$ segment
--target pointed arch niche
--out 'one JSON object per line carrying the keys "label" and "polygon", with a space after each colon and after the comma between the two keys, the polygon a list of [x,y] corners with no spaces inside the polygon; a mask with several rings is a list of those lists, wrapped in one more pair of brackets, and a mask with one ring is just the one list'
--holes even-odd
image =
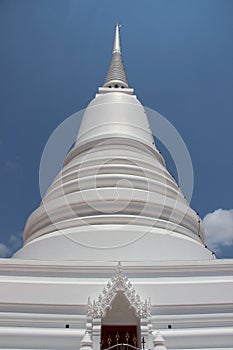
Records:
{"label": "pointed arch niche", "polygon": [[149,346],[150,340],[150,318],[151,314],[150,309],[150,300],[142,302],[128,278],[124,275],[120,263],[117,267],[115,275],[113,276],[97,299],[92,302],[89,297],[88,303],[87,322],[87,329],[92,335],[93,343],[93,347],[95,350],[104,349],[115,344],[118,340],[118,343],[128,343],[137,347],[141,347],[141,339],[144,337]]}

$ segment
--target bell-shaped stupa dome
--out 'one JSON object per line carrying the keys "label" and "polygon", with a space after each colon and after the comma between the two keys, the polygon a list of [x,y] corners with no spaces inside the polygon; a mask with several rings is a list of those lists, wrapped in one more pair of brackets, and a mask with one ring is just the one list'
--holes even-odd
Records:
{"label": "bell-shaped stupa dome", "polygon": [[184,260],[212,259],[212,254],[205,246],[203,228],[198,216],[190,207],[173,177],[168,173],[163,159],[156,147],[145,110],[129,86],[124,69],[120,46],[119,25],[116,25],[114,45],[111,61],[104,84],[85,110],[75,145],[66,157],[63,167],[48,190],[39,207],[30,216],[25,226],[23,248],[16,253],[14,257],[26,259],[55,260],[127,261]]}

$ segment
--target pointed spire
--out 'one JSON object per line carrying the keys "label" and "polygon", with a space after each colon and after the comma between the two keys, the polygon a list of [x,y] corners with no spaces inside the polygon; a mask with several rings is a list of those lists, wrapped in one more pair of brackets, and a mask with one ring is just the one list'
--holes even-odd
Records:
{"label": "pointed spire", "polygon": [[114,44],[113,49],[113,55],[116,51],[117,52],[121,54],[120,41],[120,29],[121,25],[117,24],[116,23],[115,32]]}
{"label": "pointed spire", "polygon": [[162,336],[160,332],[157,332],[155,336],[154,337],[153,341],[154,345],[154,350],[158,349],[159,350],[167,350],[167,347],[165,346],[165,342],[163,337]]}
{"label": "pointed spire", "polygon": [[91,348],[92,344],[92,341],[88,332],[86,331],[81,341],[82,348],[84,346],[90,346]]}
{"label": "pointed spire", "polygon": [[104,87],[115,88],[128,88],[128,84],[121,54],[120,41],[120,25],[116,23],[114,42],[112,56],[109,66],[107,74],[105,80]]}
{"label": "pointed spire", "polygon": [[81,345],[80,350],[93,350],[92,343],[93,343],[88,332],[86,331],[81,341]]}

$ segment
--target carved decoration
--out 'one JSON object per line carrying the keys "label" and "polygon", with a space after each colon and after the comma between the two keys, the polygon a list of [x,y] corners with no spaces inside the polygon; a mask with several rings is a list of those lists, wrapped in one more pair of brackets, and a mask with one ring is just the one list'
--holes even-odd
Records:
{"label": "carved decoration", "polygon": [[148,319],[151,315],[151,306],[150,299],[143,302],[140,300],[140,296],[136,292],[130,281],[128,279],[122,272],[122,269],[120,263],[117,267],[115,275],[112,278],[107,284],[100,295],[99,295],[98,299],[91,302],[90,298],[88,298],[88,307],[87,316],[93,318],[100,318],[104,317],[107,309],[111,308],[111,304],[115,296],[119,292],[123,292],[130,304],[130,306],[134,308],[138,316],[138,317]]}

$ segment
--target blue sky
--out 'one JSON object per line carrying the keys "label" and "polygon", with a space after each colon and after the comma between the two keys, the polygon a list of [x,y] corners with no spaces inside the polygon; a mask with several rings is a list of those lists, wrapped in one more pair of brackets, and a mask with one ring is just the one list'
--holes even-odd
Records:
{"label": "blue sky", "polygon": [[[103,82],[111,55],[114,26],[116,22],[121,22],[122,49],[128,80],[142,103],[164,115],[176,128],[185,141],[191,156],[194,168],[195,184],[191,206],[206,220],[207,229],[212,229],[215,238],[212,243],[219,257],[233,257],[232,206],[233,191],[232,184],[233,164],[232,157],[233,143],[232,139],[233,121],[233,0],[148,0],[144,1],[122,0],[114,1],[42,0],[38,1],[24,0],[0,0],[0,108],[1,114],[0,143],[1,171],[0,175],[1,203],[0,255],[7,256],[20,246],[20,239],[27,217],[38,205],[40,201],[38,180],[40,159],[44,147],[50,135],[57,126],[70,115],[86,106]],[[172,162],[167,158],[168,166],[174,171]]]}

